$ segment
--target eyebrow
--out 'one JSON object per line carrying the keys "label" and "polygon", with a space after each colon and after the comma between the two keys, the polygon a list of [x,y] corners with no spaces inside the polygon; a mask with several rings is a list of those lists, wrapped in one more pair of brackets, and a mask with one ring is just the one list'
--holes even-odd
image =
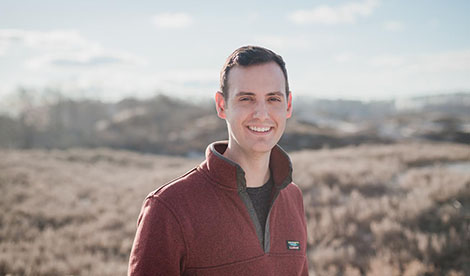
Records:
{"label": "eyebrow", "polygon": [[[253,96],[256,94],[252,92],[246,92],[242,91],[238,93],[237,92],[236,97],[241,96]],[[282,92],[278,91],[273,91],[275,92],[270,92],[265,95],[268,96],[274,96],[272,95],[284,96],[284,94]]]}
{"label": "eyebrow", "polygon": [[242,91],[240,92],[235,95],[236,97],[241,96],[251,96],[255,95],[255,93],[249,92],[244,92]]}
{"label": "eyebrow", "polygon": [[271,92],[266,95],[269,96],[276,95],[280,96],[284,96],[284,93],[283,93],[279,91],[274,91],[276,92]]}

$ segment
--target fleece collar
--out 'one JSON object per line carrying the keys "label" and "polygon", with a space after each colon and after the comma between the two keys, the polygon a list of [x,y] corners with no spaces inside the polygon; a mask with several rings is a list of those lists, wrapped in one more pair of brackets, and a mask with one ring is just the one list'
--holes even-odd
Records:
{"label": "fleece collar", "polygon": [[[223,154],[228,146],[228,141],[219,141],[209,145],[206,150],[206,160],[200,165],[199,169],[206,172],[211,179],[218,184],[226,188],[232,189],[236,189],[241,192],[246,190],[245,172],[243,170],[239,165],[223,156]],[[279,190],[285,188],[288,184],[292,182],[292,164],[288,155],[280,146],[276,145],[271,152],[269,166],[273,176],[274,186]]]}

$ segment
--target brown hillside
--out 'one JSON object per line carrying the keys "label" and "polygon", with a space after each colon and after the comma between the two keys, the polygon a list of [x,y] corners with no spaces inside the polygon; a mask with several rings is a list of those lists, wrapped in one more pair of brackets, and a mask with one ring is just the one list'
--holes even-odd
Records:
{"label": "brown hillside", "polygon": [[[450,144],[399,144],[352,147],[334,150],[306,151],[292,153],[294,168],[294,179],[303,191],[309,231],[309,255],[311,274],[320,275],[470,275],[470,146]],[[28,150],[0,150],[0,251],[0,275],[122,275],[126,273],[128,256],[135,231],[137,216],[145,196],[154,189],[198,164],[199,160],[150,155],[104,149],[92,150],[75,149],[63,151]]]}

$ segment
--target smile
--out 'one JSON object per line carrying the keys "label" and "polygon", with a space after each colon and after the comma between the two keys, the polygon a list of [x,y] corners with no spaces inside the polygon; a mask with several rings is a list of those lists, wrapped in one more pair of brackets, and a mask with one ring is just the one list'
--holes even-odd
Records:
{"label": "smile", "polygon": [[249,129],[255,132],[264,133],[270,131],[272,127],[262,127],[248,126]]}

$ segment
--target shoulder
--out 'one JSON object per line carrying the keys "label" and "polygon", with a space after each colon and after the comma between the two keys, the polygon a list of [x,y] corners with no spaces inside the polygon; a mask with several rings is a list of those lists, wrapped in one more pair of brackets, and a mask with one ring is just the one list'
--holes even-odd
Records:
{"label": "shoulder", "polygon": [[174,217],[177,221],[181,214],[180,209],[181,203],[190,201],[190,195],[194,193],[194,189],[200,185],[201,181],[196,168],[193,168],[184,174],[161,186],[147,195],[143,203],[138,222],[139,225],[142,220],[155,220],[157,217],[160,221],[164,217]]}
{"label": "shoulder", "polygon": [[281,202],[282,202],[281,206],[286,209],[292,214],[296,213],[300,219],[305,223],[305,210],[302,192],[300,188],[295,183],[291,182],[282,192],[281,190],[280,197],[282,198]]}
{"label": "shoulder", "polygon": [[157,201],[162,203],[169,209],[176,211],[195,199],[196,198],[207,189],[208,184],[206,179],[202,173],[196,167],[179,177],[165,184],[148,194],[145,201]]}
{"label": "shoulder", "polygon": [[302,200],[303,196],[302,197],[302,192],[298,185],[297,185],[293,182],[292,182],[284,189],[287,194],[300,200]]}
{"label": "shoulder", "polygon": [[280,192],[279,197],[285,206],[289,206],[289,208],[292,208],[300,210],[302,212],[304,212],[302,191],[301,190],[295,183],[292,182]]}
{"label": "shoulder", "polygon": [[180,176],[164,184],[148,194],[146,199],[150,199],[155,198],[164,199],[176,195],[181,194],[184,190],[191,189],[194,183],[200,182],[200,176],[199,176],[196,168],[192,168],[191,170]]}

